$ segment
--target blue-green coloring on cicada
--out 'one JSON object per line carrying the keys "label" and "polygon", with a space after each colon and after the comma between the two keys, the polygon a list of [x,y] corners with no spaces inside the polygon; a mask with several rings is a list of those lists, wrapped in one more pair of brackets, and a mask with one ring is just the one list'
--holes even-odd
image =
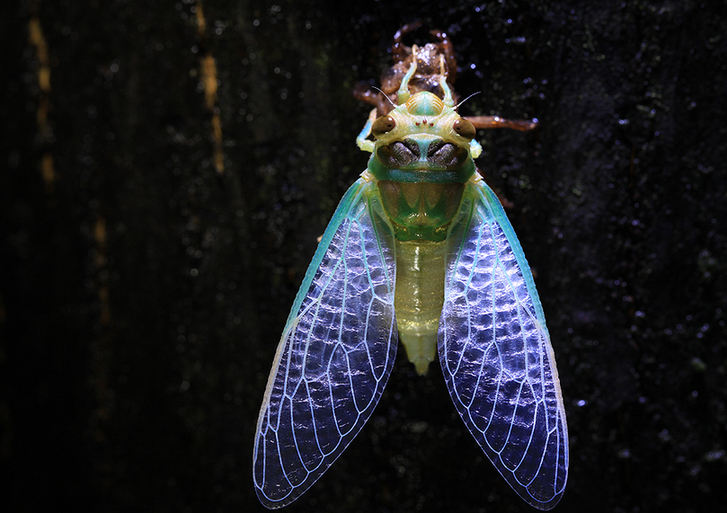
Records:
{"label": "blue-green coloring on cicada", "polygon": [[357,141],[361,148],[372,153],[366,170],[344,195],[323,236],[294,301],[275,356],[259,416],[253,458],[254,481],[259,500],[268,508],[283,507],[296,499],[324,473],[362,428],[381,396],[394,364],[399,338],[418,373],[423,375],[437,354],[445,381],[456,409],[475,440],[510,486],[530,505],[543,510],[554,508],[564,492],[568,466],[568,432],[558,376],[541,303],[524,253],[498,199],[478,174],[473,160],[481,153],[473,125],[458,114],[444,75],[440,82],[444,98],[429,92],[410,94],[407,83],[416,70],[416,57],[398,90],[398,104],[389,114],[377,118],[374,109]]}

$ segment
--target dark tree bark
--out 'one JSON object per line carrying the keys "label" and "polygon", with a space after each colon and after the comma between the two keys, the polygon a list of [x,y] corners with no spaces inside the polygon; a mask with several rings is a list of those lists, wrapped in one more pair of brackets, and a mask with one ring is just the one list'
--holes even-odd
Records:
{"label": "dark tree bark", "polygon": [[[722,495],[727,472],[726,260],[727,136],[727,19],[717,14],[720,2],[460,2],[456,3],[249,1],[111,2],[26,2],[6,7],[0,24],[4,43],[0,193],[0,457],[7,511],[247,511],[259,508],[251,482],[251,453],[257,413],[279,335],[317,240],[343,191],[365,167],[367,157],[353,143],[369,111],[350,94],[359,80],[377,83],[395,30],[413,20],[448,32],[458,55],[458,93],[484,92],[463,106],[464,113],[540,119],[535,132],[480,131],[485,153],[478,161],[490,184],[513,204],[508,212],[535,273],[558,362],[571,435],[571,478],[559,511],[704,511]],[[342,458],[290,511],[521,511],[525,507],[485,460],[453,410],[438,366],[418,378],[401,353],[391,380],[371,421]]]}

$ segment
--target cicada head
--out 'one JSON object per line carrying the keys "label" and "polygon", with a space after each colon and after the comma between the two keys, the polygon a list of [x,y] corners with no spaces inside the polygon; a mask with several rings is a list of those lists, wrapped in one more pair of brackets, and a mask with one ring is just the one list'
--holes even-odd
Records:
{"label": "cicada head", "polygon": [[475,126],[457,113],[450,89],[442,72],[439,85],[444,93],[444,99],[425,91],[410,94],[408,87],[409,81],[416,71],[417,61],[415,57],[409,70],[402,80],[397,96],[399,103],[394,110],[374,121],[371,127],[371,134],[374,138],[373,151],[375,157],[385,168],[436,171],[454,171],[469,163],[481,154],[481,147],[475,139]]}
{"label": "cicada head", "polygon": [[444,100],[429,92],[418,92],[410,97],[390,113],[375,120],[371,128],[371,133],[374,138],[374,153],[385,167],[398,169],[453,170],[460,167],[470,160],[480,155],[481,148],[475,139],[475,128],[472,123],[462,117]]}

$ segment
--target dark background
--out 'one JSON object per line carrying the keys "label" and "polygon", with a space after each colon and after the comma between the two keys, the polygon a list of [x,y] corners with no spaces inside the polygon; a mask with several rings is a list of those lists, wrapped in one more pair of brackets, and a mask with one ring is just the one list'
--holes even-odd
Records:
{"label": "dark background", "polygon": [[[558,511],[708,511],[724,497],[727,474],[727,347],[725,343],[727,163],[727,20],[717,15],[718,2],[583,1],[409,2],[203,1],[204,31],[194,2],[106,2],[26,2],[4,6],[2,20],[2,136],[0,140],[0,478],[4,511],[260,511],[250,479],[253,433],[268,371],[283,324],[317,240],[344,190],[364,168],[367,157],[353,143],[369,109],[350,95],[358,80],[377,84],[396,28],[418,19],[451,35],[460,67],[455,89],[462,95],[483,91],[463,107],[463,113],[540,119],[540,128],[528,134],[498,130],[478,133],[486,151],[479,161],[489,183],[514,205],[508,211],[535,274],[558,361],[570,432],[570,481]],[[485,460],[451,405],[437,364],[421,379],[401,353],[387,389],[370,422],[331,470],[288,511],[529,511]],[[215,60],[218,90],[207,105],[201,62]],[[42,30],[47,58],[31,33],[34,22]],[[51,73],[48,85],[38,79],[42,67]]]}

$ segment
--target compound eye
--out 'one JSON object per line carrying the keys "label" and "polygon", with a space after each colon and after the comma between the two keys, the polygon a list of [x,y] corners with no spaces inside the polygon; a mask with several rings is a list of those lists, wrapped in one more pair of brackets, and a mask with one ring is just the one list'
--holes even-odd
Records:
{"label": "compound eye", "polygon": [[376,119],[372,126],[371,130],[373,135],[377,137],[387,133],[394,129],[396,125],[395,121],[392,117],[387,115]]}
{"label": "compound eye", "polygon": [[463,118],[459,118],[453,125],[453,130],[459,135],[467,139],[473,139],[476,134],[476,130],[473,124],[469,121]]}

